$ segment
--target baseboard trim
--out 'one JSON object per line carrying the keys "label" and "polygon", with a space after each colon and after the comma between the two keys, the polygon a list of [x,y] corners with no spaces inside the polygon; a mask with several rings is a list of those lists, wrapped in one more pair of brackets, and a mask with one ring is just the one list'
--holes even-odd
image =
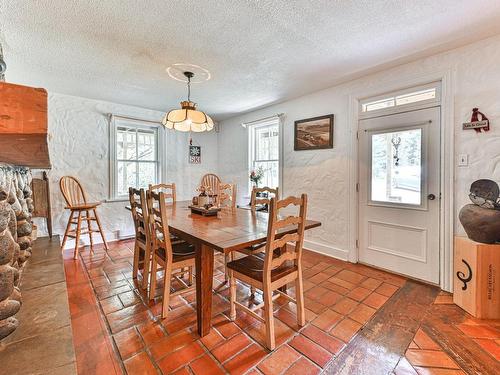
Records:
{"label": "baseboard trim", "polygon": [[345,261],[349,261],[349,251],[347,250],[324,244],[308,240],[304,240],[304,248],[311,251],[327,256]]}
{"label": "baseboard trim", "polygon": [[[104,233],[107,243],[117,242],[118,241],[131,239],[135,237],[135,233],[131,233],[122,235],[117,234],[117,232],[106,232]],[[74,249],[75,245],[75,239],[69,237],[65,245],[64,250],[69,249]],[[90,241],[88,235],[85,235],[79,240],[80,246],[90,246]],[[102,239],[99,234],[93,234],[94,245],[102,244],[103,243]],[[62,244],[63,234],[59,234],[60,242]]]}

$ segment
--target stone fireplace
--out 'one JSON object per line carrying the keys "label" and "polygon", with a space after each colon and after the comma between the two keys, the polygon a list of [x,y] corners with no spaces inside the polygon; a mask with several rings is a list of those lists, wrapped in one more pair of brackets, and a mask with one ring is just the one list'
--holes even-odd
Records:
{"label": "stone fireplace", "polygon": [[31,237],[32,231],[31,214],[33,210],[32,192],[30,187],[31,177],[29,170],[23,167],[16,167],[0,165],[0,339],[6,337],[16,329],[19,323],[15,316],[21,306],[21,294],[19,289],[20,273],[25,262],[31,255]]}
{"label": "stone fireplace", "polygon": [[32,247],[32,223],[31,219],[33,210],[30,168],[50,168],[47,140],[47,92],[43,89],[29,87],[0,82],[0,146],[0,340],[11,334],[18,326],[19,322],[15,317],[21,308],[21,299],[20,284],[23,267],[31,255]]}

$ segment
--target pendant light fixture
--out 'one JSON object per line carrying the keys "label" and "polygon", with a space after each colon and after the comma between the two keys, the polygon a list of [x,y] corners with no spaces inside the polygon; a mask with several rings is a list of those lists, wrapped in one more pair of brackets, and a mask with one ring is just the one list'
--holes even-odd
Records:
{"label": "pendant light fixture", "polygon": [[188,94],[187,100],[181,102],[181,109],[175,109],[168,112],[163,119],[162,124],[168,129],[172,129],[185,132],[191,131],[194,132],[203,132],[212,130],[214,126],[214,122],[208,115],[201,111],[196,110],[196,103],[190,101],[190,89],[191,79],[195,74],[191,72],[187,71],[182,74],[187,78]]}

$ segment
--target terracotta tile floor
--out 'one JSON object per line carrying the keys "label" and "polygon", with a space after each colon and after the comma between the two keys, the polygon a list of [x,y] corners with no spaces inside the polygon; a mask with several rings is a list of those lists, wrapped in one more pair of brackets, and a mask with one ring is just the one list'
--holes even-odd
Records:
{"label": "terracotta tile floor", "polygon": [[[208,336],[200,339],[196,331],[195,292],[171,298],[169,316],[165,321],[160,318],[162,285],[159,285],[156,298],[151,303],[132,277],[132,241],[122,241],[110,244],[108,255],[98,246],[92,255],[87,247],[81,251],[80,260],[73,261],[69,252],[65,258],[65,265],[76,355],[79,374],[155,374],[159,373],[192,374],[280,374],[316,374],[332,364],[370,320],[382,313],[384,304],[389,300],[398,298],[397,291],[407,283],[405,278],[361,265],[347,263],[305,250],[303,259],[307,325],[299,328],[296,323],[295,306],[282,298],[275,302],[276,350],[269,352],[264,346],[265,326],[249,315],[239,311],[234,323],[228,319],[228,290],[224,282],[222,256],[216,255],[215,265],[212,330]],[[407,350],[408,340],[400,353],[406,352],[393,371],[397,374],[462,373],[459,365],[420,329]],[[498,358],[499,328],[471,321],[458,327],[463,333],[472,335],[479,346]],[[238,299],[249,305],[262,302],[259,293],[254,300],[249,299],[249,288],[238,283]],[[445,303],[450,299],[439,295],[436,302]]]}

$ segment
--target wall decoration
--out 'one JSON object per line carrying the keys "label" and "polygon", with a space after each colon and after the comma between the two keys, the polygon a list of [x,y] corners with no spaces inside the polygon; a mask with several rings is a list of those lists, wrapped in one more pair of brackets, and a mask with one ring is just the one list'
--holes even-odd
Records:
{"label": "wall decoration", "polygon": [[[463,123],[463,130],[473,129],[480,134],[481,130],[482,130],[486,131],[484,132],[489,131],[490,127],[489,125],[489,121],[485,115],[481,112],[480,112],[478,108],[473,108],[473,111],[470,122]],[[481,120],[479,120],[479,115],[481,116]]]}
{"label": "wall decoration", "polygon": [[333,137],[334,117],[333,113],[328,115],[295,121],[294,138],[294,150],[309,150],[333,148]]}
{"label": "wall decoration", "polygon": [[190,145],[189,148],[189,163],[194,164],[201,164],[201,146],[196,146]]}

